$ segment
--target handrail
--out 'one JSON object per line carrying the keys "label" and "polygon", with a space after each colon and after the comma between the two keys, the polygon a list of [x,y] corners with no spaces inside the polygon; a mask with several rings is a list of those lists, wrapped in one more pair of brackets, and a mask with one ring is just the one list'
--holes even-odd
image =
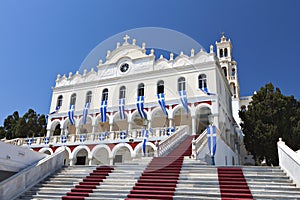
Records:
{"label": "handrail", "polygon": [[174,149],[176,145],[173,144],[177,143],[178,144],[180,140],[181,140],[188,136],[189,135],[188,126],[181,126],[169,137],[162,141],[157,144],[158,148],[156,154],[156,156],[164,156],[173,149]]}
{"label": "handrail", "polygon": [[0,183],[0,199],[4,200],[8,200],[13,199],[17,197],[30,188],[63,166],[63,162],[65,149],[62,149],[57,152],[33,164],[14,175],[5,180]]}

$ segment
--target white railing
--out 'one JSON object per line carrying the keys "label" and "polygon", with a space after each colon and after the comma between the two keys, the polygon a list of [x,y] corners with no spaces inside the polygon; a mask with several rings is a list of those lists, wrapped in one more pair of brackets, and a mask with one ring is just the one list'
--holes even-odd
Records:
{"label": "white railing", "polygon": [[207,132],[206,128],[197,138],[192,140],[192,158],[196,159],[197,157],[198,152],[202,149],[207,142],[207,138],[206,136]]}
{"label": "white railing", "polygon": [[182,140],[188,136],[189,134],[188,126],[180,126],[171,136],[160,142],[157,145],[158,148],[156,154],[157,157],[161,156],[165,156],[166,155],[177,146],[180,142]]}
{"label": "white railing", "polygon": [[37,183],[43,179],[59,169],[63,166],[63,162],[65,150],[63,149],[54,154],[43,159],[38,162],[33,164],[14,175],[5,180],[0,183],[0,199],[3,200],[9,200],[13,199],[17,197]]}
{"label": "white railing", "polygon": [[[142,129],[135,129],[127,132],[123,131],[102,132],[100,133],[88,133],[75,135],[75,134],[68,135],[68,136],[65,143],[78,143],[100,142],[98,141],[105,142],[109,142],[120,141],[121,139],[121,132],[125,132],[126,134],[126,139],[122,140],[123,142],[127,142],[131,139],[138,140],[143,140]],[[44,137],[35,137],[33,138],[18,138],[10,140],[7,140],[3,141],[3,142],[15,145],[26,145],[28,140],[29,139],[33,140],[31,141],[31,145],[44,145]],[[168,138],[166,129],[162,127],[163,128],[152,128],[152,131],[149,131],[149,135],[148,139],[151,140],[160,140],[166,138],[167,136]],[[50,136],[48,145],[49,144],[53,145],[58,144],[62,144],[62,139],[60,135],[56,135],[58,136]],[[82,141],[81,138],[83,135],[84,139]]]}
{"label": "white railing", "polygon": [[297,187],[300,187],[300,158],[299,154],[298,154],[287,146],[282,140],[283,139],[279,138],[279,142],[277,143],[279,160],[279,164],[281,168],[285,171],[290,178],[294,180],[294,181],[297,185]]}

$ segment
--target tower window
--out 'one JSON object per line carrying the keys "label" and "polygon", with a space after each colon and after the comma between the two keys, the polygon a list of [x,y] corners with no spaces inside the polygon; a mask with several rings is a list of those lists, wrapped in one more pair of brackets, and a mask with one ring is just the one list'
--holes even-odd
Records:
{"label": "tower window", "polygon": [[205,90],[207,89],[207,79],[205,74],[200,74],[198,78],[198,80],[199,88]]}
{"label": "tower window", "polygon": [[121,86],[120,88],[119,95],[119,99],[125,98],[126,88],[125,86]]}
{"label": "tower window", "polygon": [[107,100],[108,100],[108,90],[106,87],[104,90],[103,88],[102,97],[102,101]]}
{"label": "tower window", "polygon": [[186,90],[185,79],[184,77],[180,77],[178,80],[178,91],[181,91]]}
{"label": "tower window", "polygon": [[59,95],[57,99],[57,103],[56,106],[57,108],[62,106],[63,96],[61,95]]}
{"label": "tower window", "polygon": [[86,103],[91,103],[92,96],[92,92],[90,91],[88,91],[86,95]]}
{"label": "tower window", "polygon": [[138,96],[144,96],[144,84],[142,83],[141,82],[138,86]]}
{"label": "tower window", "polygon": [[228,51],[226,47],[224,50],[224,56],[227,57],[228,57]]}
{"label": "tower window", "polygon": [[234,76],[235,76],[235,71],[236,73],[235,68],[233,68],[232,71],[231,75]]}
{"label": "tower window", "polygon": [[75,105],[76,101],[76,95],[74,92],[71,96],[70,105]]}
{"label": "tower window", "polygon": [[158,80],[157,87],[157,94],[164,93],[164,81],[160,80],[159,82]]}
{"label": "tower window", "polygon": [[223,57],[223,49],[220,49],[220,57]]}
{"label": "tower window", "polygon": [[227,77],[227,68],[226,67],[222,67],[223,72],[225,77]]}

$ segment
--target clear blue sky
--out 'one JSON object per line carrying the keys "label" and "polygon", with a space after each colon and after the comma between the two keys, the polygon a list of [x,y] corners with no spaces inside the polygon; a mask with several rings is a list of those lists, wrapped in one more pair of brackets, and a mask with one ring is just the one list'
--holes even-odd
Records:
{"label": "clear blue sky", "polygon": [[22,115],[31,107],[39,113],[47,114],[49,110],[52,90],[58,73],[63,74],[78,70],[82,62],[91,50],[102,41],[113,35],[126,30],[141,27],[162,27],[176,30],[190,36],[201,44],[206,50],[220,38],[220,32],[224,31],[226,35],[231,38],[233,45],[233,55],[238,64],[241,95],[250,95],[266,83],[271,82],[280,89],[286,95],[294,95],[298,100],[300,96],[300,65],[298,60],[300,45],[300,0],[270,1],[253,0],[249,1],[234,0],[220,1],[215,0],[207,1],[162,1],[158,0],[152,1],[105,1],[91,0],[87,1],[63,0],[28,0],[24,1],[8,0],[1,0],[0,5],[0,64],[1,70],[0,87],[1,91],[0,106],[0,125],[2,125],[5,117],[17,110]]}

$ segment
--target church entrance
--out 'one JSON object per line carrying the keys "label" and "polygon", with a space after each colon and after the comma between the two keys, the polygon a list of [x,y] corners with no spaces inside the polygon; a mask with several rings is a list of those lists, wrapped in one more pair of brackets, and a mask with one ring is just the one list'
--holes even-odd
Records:
{"label": "church entrance", "polygon": [[77,156],[76,159],[77,160],[75,165],[85,165],[86,157],[87,156]]}

